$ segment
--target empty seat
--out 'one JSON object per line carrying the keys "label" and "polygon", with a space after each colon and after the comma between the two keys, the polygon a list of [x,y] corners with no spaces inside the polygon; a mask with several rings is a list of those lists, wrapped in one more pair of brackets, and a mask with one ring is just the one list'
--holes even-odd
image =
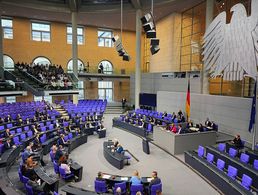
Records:
{"label": "empty seat", "polygon": [[242,180],[241,184],[245,189],[250,190],[250,186],[252,185],[252,178],[244,174],[243,173]]}
{"label": "empty seat", "polygon": [[217,161],[217,168],[221,170],[223,170],[225,166],[225,162],[223,160],[219,159]]}
{"label": "empty seat", "polygon": [[254,160],[253,165],[254,169],[258,170],[258,160]]}
{"label": "empty seat", "polygon": [[28,131],[29,130],[29,126],[25,126],[24,129],[24,131]]}
{"label": "empty seat", "polygon": [[20,139],[23,140],[27,139],[26,138],[26,134],[24,133],[20,135]]}
{"label": "empty seat", "polygon": [[12,128],[13,126],[13,124],[11,123],[9,124],[7,124],[7,128]]}
{"label": "empty seat", "polygon": [[22,128],[17,128],[16,132],[17,130],[17,133],[22,133]]}
{"label": "empty seat", "polygon": [[244,153],[242,153],[240,157],[240,161],[247,164],[249,161],[249,155],[248,155]]}
{"label": "empty seat", "polygon": [[214,155],[210,153],[207,153],[207,160],[209,163],[213,163],[214,157]]}
{"label": "empty seat", "polygon": [[218,150],[222,152],[224,152],[226,148],[226,144],[224,143],[219,143],[218,146]]}
{"label": "empty seat", "polygon": [[203,146],[199,146],[198,149],[198,155],[199,157],[203,157],[204,155],[205,150]]}
{"label": "empty seat", "polygon": [[229,156],[234,157],[236,157],[237,153],[237,150],[233,148],[229,148]]}
{"label": "empty seat", "polygon": [[228,171],[227,175],[230,177],[235,180],[237,175],[238,170],[234,167],[229,165],[228,167]]}

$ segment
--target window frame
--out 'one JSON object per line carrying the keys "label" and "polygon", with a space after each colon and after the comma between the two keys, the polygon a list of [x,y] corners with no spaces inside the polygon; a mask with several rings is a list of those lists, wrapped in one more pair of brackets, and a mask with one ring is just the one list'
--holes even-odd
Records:
{"label": "window frame", "polygon": [[[85,43],[85,27],[83,26],[77,26],[77,45],[84,45]],[[72,39],[72,26],[71,25],[67,25],[66,28],[66,43],[70,45],[71,43],[72,45],[72,40],[71,38],[71,42],[68,42],[68,35],[69,37],[70,35]],[[78,29],[82,29],[82,34],[78,34]],[[78,36],[79,37],[82,37],[82,43],[78,42],[79,40]],[[71,28],[71,33],[68,32],[68,28]]]}
{"label": "window frame", "polygon": [[105,66],[103,66],[103,73],[106,74],[113,74],[114,72],[114,67],[112,63],[108,60],[101,60],[98,65],[98,69],[99,68],[101,63],[103,64],[105,61],[105,63],[108,62],[111,66],[112,70],[106,70]]}
{"label": "window frame", "polygon": [[[1,24],[3,31],[2,30],[3,34],[3,38],[6,39],[13,39],[13,19],[12,18],[2,17],[1,18]],[[10,20],[11,22],[11,27],[7,26],[3,26],[3,20]],[[5,30],[8,30],[6,29],[11,30],[11,37],[4,36],[6,35]]]}
{"label": "window frame", "polygon": [[[114,47],[113,41],[112,40],[113,34],[113,30],[109,29],[99,29],[97,30],[98,42],[98,47],[110,47],[108,48]],[[109,37],[105,37],[99,36],[99,33],[100,31],[104,32],[103,34],[107,32],[110,32],[111,34],[111,36]],[[112,43],[111,44],[110,46],[106,45],[106,40],[108,40]],[[104,44],[102,45],[99,44],[101,38],[102,41],[103,39]]]}
{"label": "window frame", "polygon": [[[31,21],[31,39],[32,41],[41,42],[46,42],[50,43],[51,41],[51,23],[44,21]],[[34,30],[33,28],[33,24],[49,25],[49,31],[45,30],[37,30],[39,29]],[[43,40],[43,34],[45,33],[49,33],[49,40]],[[38,33],[40,34],[39,39],[39,40],[34,39],[33,32]]]}

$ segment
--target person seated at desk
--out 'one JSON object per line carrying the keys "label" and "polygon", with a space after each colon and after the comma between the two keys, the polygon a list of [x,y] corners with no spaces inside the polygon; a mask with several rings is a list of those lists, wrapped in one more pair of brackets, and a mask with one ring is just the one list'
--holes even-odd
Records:
{"label": "person seated at desk", "polygon": [[42,146],[40,140],[39,134],[36,134],[36,136],[33,141],[32,151],[36,151],[42,148]]}
{"label": "person seated at desk", "polygon": [[234,144],[237,149],[241,149],[243,146],[243,144],[239,134],[237,134],[233,140],[230,142]]}
{"label": "person seated at desk", "polygon": [[31,120],[31,123],[34,123],[38,121],[35,115]]}
{"label": "person seated at desk", "polygon": [[178,112],[178,116],[184,115],[183,114],[183,113],[180,109]]}
{"label": "person seated at desk", "polygon": [[211,123],[208,117],[205,122],[205,126],[207,127],[211,127]]}
{"label": "person seated at desk", "polygon": [[49,193],[46,188],[46,183],[44,182],[43,181],[41,185],[41,180],[34,174],[30,180],[28,181],[28,185],[32,187],[34,194],[38,194],[43,192],[47,194]]}
{"label": "person seated at desk", "polygon": [[10,132],[10,129],[6,129],[6,131],[4,133],[4,137],[7,138],[11,138],[12,136]]}
{"label": "person seated at desk", "polygon": [[29,120],[28,116],[24,122],[25,125],[30,124],[30,118]]}
{"label": "person seated at desk", "polygon": [[116,150],[116,152],[121,154],[124,150],[121,144],[118,144],[118,146]]}
{"label": "person seated at desk", "polygon": [[200,122],[199,127],[199,132],[204,132],[204,128],[202,124]]}
{"label": "person seated at desk", "polygon": [[63,150],[63,146],[61,145],[59,145],[54,157],[54,160],[57,162],[59,162],[59,160],[64,154]]}
{"label": "person seated at desk", "polygon": [[130,181],[132,185],[136,185],[141,184],[141,180],[139,176],[139,173],[136,169],[133,173],[133,175],[130,180]]}
{"label": "person seated at desk", "polygon": [[192,120],[191,122],[190,120],[187,124],[187,128],[195,127],[194,126]]}
{"label": "person seated at desk", "polygon": [[6,150],[11,149],[16,147],[16,146],[12,144],[12,142],[10,138],[8,138],[4,144],[4,149]]}
{"label": "person seated at desk", "polygon": [[156,185],[161,183],[161,179],[157,177],[159,176],[158,175],[157,171],[153,171],[152,174],[152,180],[150,181],[149,188],[149,193],[151,190],[152,185]]}
{"label": "person seated at desk", "polygon": [[10,122],[12,122],[12,119],[10,115],[7,115],[7,116],[4,121],[7,123]]}
{"label": "person seated at desk", "polygon": [[180,123],[178,126],[178,130],[176,134],[182,134],[183,132],[182,125]]}
{"label": "person seated at desk", "polygon": [[170,127],[170,131],[176,134],[177,132],[177,128],[174,124],[173,122],[172,125]]}
{"label": "person seated at desk", "polygon": [[134,112],[131,118],[136,118],[136,113]]}
{"label": "person seated at desk", "polygon": [[64,134],[61,134],[60,136],[59,143],[58,141],[59,145],[65,146],[69,145],[69,141],[65,141],[64,138]]}
{"label": "person seated at desk", "polygon": [[27,158],[26,163],[26,165],[28,169],[33,169],[38,163],[33,160],[33,155],[31,155]]}
{"label": "person seated at desk", "polygon": [[56,120],[56,124],[55,122],[54,128],[60,128],[61,126],[57,118]]}
{"label": "person seated at desk", "polygon": [[103,177],[103,173],[102,172],[98,172],[96,179],[98,181],[105,181],[105,179]]}
{"label": "person seated at desk", "polygon": [[64,169],[65,170],[65,174],[71,174],[70,166],[68,165],[67,160],[66,158],[65,160],[64,160],[60,163],[60,167]]}
{"label": "person seated at desk", "polygon": [[129,121],[129,117],[127,115],[124,120],[124,121],[128,123]]}
{"label": "person seated at desk", "polygon": [[17,126],[21,126],[23,123],[23,121],[20,115],[20,114],[17,115],[16,124]]}
{"label": "person seated at desk", "polygon": [[144,128],[145,126],[145,121],[144,123],[143,119],[140,120],[141,125],[139,125],[139,128]]}
{"label": "person seated at desk", "polygon": [[56,153],[58,149],[58,148],[56,143],[54,143],[51,148],[51,150],[53,154],[54,157]]}
{"label": "person seated at desk", "polygon": [[39,132],[35,125],[32,125],[31,129],[33,133],[34,134],[40,133]]}
{"label": "person seated at desk", "polygon": [[1,116],[0,118],[0,124],[3,124],[4,122],[4,120]]}
{"label": "person seated at desk", "polygon": [[164,119],[164,117],[167,117],[167,112],[165,110],[164,113],[162,115],[162,119]]}

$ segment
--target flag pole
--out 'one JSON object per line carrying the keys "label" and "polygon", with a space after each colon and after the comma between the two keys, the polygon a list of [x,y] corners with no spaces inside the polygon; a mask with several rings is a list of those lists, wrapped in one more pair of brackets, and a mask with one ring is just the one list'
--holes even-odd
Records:
{"label": "flag pole", "polygon": [[[255,148],[255,146],[256,142],[255,144],[256,140],[256,128],[257,130],[256,125],[257,124],[256,121],[257,114],[256,116],[257,108],[257,98],[256,94],[255,94],[254,94],[256,98],[255,101],[255,118],[253,128],[252,144],[252,149],[254,152]],[[257,84],[257,80],[258,76],[256,76],[256,81],[255,79],[256,86],[255,84],[256,88],[256,92],[257,94],[257,87],[258,89]]]}

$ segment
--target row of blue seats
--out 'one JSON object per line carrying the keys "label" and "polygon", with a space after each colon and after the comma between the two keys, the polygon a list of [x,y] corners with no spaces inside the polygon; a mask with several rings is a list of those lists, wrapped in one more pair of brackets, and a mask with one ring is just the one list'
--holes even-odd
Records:
{"label": "row of blue seats", "polygon": [[[223,160],[219,159],[217,159],[217,162],[214,162],[214,155],[210,153],[207,153],[205,156],[205,148],[203,146],[199,146],[198,149],[198,156],[202,158],[206,158],[207,162],[209,162],[211,164],[215,163],[218,169],[222,171],[226,171],[227,171],[227,174],[231,179],[236,180],[237,178],[237,174],[238,170],[234,167],[230,165],[228,165],[228,169],[226,170],[225,167],[225,162]],[[251,190],[252,182],[252,178],[245,174],[244,173],[241,179],[241,184],[245,189],[250,190]]]}

